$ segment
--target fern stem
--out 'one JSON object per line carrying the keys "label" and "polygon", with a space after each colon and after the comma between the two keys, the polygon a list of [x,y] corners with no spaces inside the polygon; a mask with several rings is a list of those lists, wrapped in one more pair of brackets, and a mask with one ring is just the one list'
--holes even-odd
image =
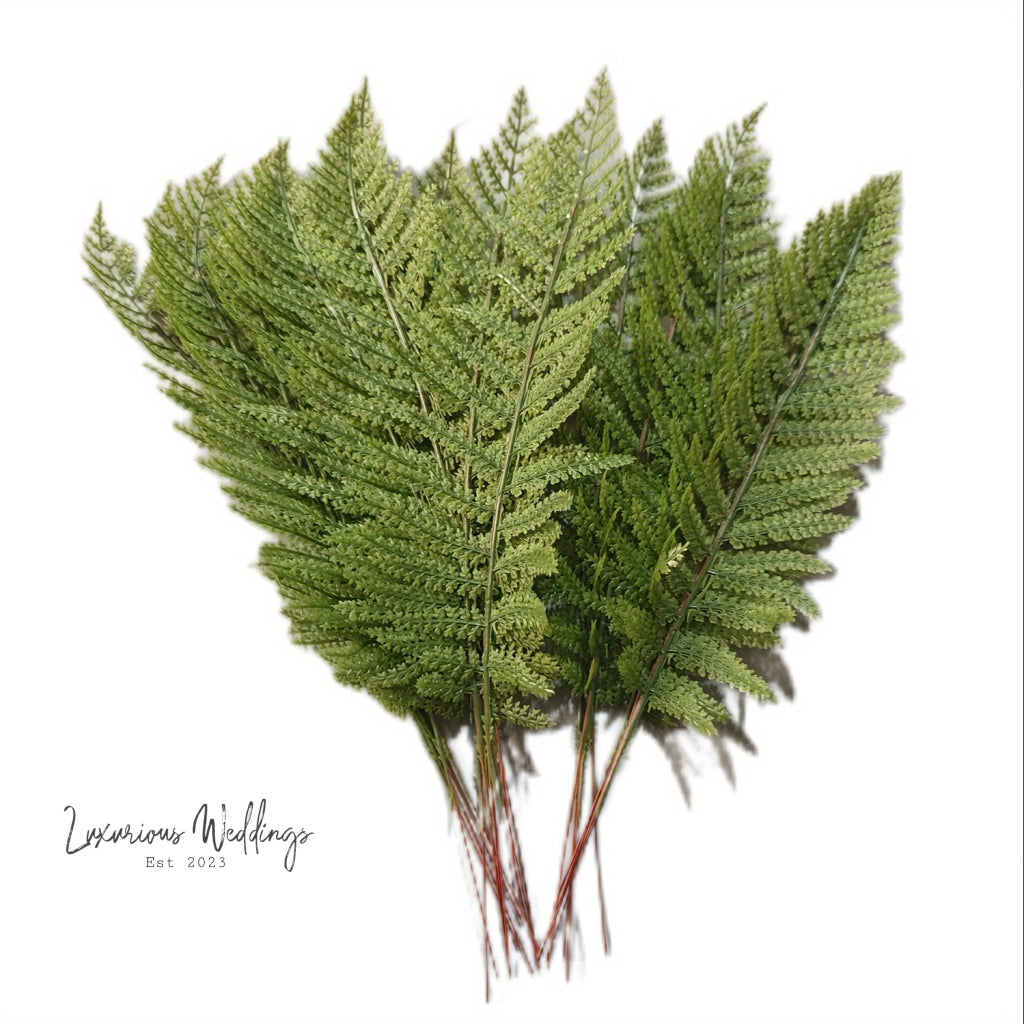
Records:
{"label": "fern stem", "polygon": [[[600,853],[598,823],[595,819],[593,838],[601,927],[603,950],[605,955],[609,955],[611,950],[611,943]],[[590,751],[591,801],[596,800],[597,781],[596,736],[591,736]]]}
{"label": "fern stem", "polygon": [[[493,834],[481,831],[477,807],[470,798],[457,761],[435,718],[417,711],[414,716],[427,750],[438,769],[460,827],[464,849],[469,862],[472,881],[483,928],[485,960],[497,975],[497,965],[488,925],[488,892],[493,893],[496,900],[515,910],[515,915],[506,912],[503,922],[503,946],[507,937],[505,954],[506,970],[511,974],[512,948],[518,953],[530,974],[534,971],[538,947],[534,932],[514,819],[507,816],[511,829],[514,888],[510,894],[504,893],[499,874],[500,850]],[[474,865],[477,861],[480,866],[479,882]],[[502,788],[508,793],[507,776]]]}
{"label": "fern stem", "polygon": [[[575,761],[574,778],[569,810],[560,861],[560,871],[565,872],[568,859],[578,840],[580,820],[581,822],[586,759],[587,722],[591,715],[594,703],[592,685],[598,665],[598,659],[596,655],[592,658],[590,674],[586,684],[587,694],[585,704],[581,710],[576,729],[577,753]],[[566,918],[567,924],[563,939],[563,952],[566,968],[566,976],[568,981],[571,958],[572,894],[571,888],[566,901]],[[549,964],[554,950],[549,948],[548,957]]]}
{"label": "fern stem", "polygon": [[[500,736],[496,736],[503,805],[508,826],[513,878],[515,884],[514,903],[527,929],[527,937],[531,945],[532,961],[520,947],[529,971],[533,973],[533,963],[539,955],[539,945],[536,939],[518,831],[516,823]],[[496,733],[499,723],[495,723]]]}

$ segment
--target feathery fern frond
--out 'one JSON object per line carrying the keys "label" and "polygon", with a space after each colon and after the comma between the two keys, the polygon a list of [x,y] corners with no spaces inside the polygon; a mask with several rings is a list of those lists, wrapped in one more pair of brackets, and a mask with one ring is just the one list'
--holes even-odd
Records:
{"label": "feathery fern frond", "polygon": [[[746,672],[728,671],[724,659],[679,660],[695,644],[717,643],[721,650],[775,645],[779,626],[799,615],[815,614],[817,608],[795,581],[821,566],[808,556],[831,534],[849,524],[839,510],[860,482],[857,468],[877,455],[878,416],[893,407],[893,399],[879,388],[897,354],[883,332],[895,321],[896,294],[891,285],[899,185],[892,178],[875,180],[848,206],[819,217],[786,254],[768,252],[746,320],[730,308],[717,329],[698,344],[705,318],[667,319],[652,297],[665,287],[664,276],[637,298],[634,349],[666,353],[650,364],[662,369],[650,386],[651,434],[659,444],[628,473],[619,475],[614,507],[621,509],[622,539],[609,544],[603,572],[617,599],[605,603],[611,635],[622,645],[616,658],[619,680],[616,702],[628,703],[636,693],[649,693],[664,670],[680,678],[721,681],[764,697],[770,692]],[[719,307],[719,292],[708,279],[702,295],[704,312]],[[659,682],[655,707],[667,713],[670,702]],[[688,265],[682,295],[699,294]],[[661,490],[650,481],[667,466],[667,487]],[[708,722],[702,711],[690,724],[703,729]],[[746,256],[735,265],[752,267]]]}
{"label": "feathery fern frond", "polygon": [[84,258],[91,275],[85,280],[93,288],[122,324],[160,363],[180,372],[188,372],[190,361],[164,319],[152,310],[152,284],[138,279],[137,255],[133,246],[116,238],[108,231],[100,205],[85,239]]}
{"label": "feathery fern frond", "polygon": [[[461,717],[478,696],[488,721],[550,692],[555,665],[541,653],[548,625],[535,580],[555,572],[556,513],[569,505],[568,481],[604,470],[618,461],[551,440],[580,404],[592,380],[585,370],[593,334],[611,302],[624,235],[608,228],[607,204],[619,200],[622,166],[610,87],[602,75],[579,113],[549,140],[535,139],[524,93],[519,93],[496,142],[464,168],[453,144],[419,184],[389,157],[365,87],[354,98],[308,176],[295,175],[281,146],[248,173],[221,187],[216,166],[166,196],[149,223],[151,307],[132,314],[137,330],[153,319],[167,323],[184,355],[163,361],[188,379],[171,381],[171,394],[193,414],[189,430],[207,450],[206,462],[224,476],[236,509],[279,534],[263,551],[262,566],[281,588],[298,638],[317,647],[344,681],[368,688],[392,708]],[[131,278],[110,278],[115,244],[98,221],[88,250],[103,297],[141,304]],[[146,338],[161,357],[163,340]]]}

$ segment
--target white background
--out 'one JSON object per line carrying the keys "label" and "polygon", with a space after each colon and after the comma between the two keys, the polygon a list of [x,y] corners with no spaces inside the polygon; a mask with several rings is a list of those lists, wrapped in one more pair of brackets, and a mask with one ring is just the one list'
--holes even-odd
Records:
{"label": "white background", "polygon": [[[0,11],[3,406],[3,709],[0,739],[0,1022],[35,1022],[685,1021],[696,1022],[1002,1022],[1020,1019],[1020,795],[1021,17],[1012,7],[672,7],[227,9],[45,8]],[[615,951],[604,959],[592,905],[582,920],[587,959],[569,986],[559,974],[502,982],[484,1007],[477,924],[440,786],[411,726],[332,682],[326,666],[290,644],[275,590],[253,569],[260,533],[229,512],[215,477],[200,468],[136,346],[82,282],[81,238],[101,198],[114,231],[136,242],[169,177],[179,181],[224,154],[229,176],[289,136],[294,163],[305,165],[366,74],[392,151],[423,167],[455,126],[467,156],[497,127],[516,87],[525,83],[544,131],[568,118],[602,65],[611,72],[628,145],[660,114],[680,172],[704,139],[767,100],[759,134],[773,156],[775,198],[787,240],[821,207],[853,194],[872,174],[902,170],[906,198],[900,264],[904,319],[894,336],[905,354],[892,385],[907,403],[892,419],[884,466],[861,497],[861,520],[830,549],[839,574],[814,589],[825,613],[808,634],[787,634],[785,653],[797,699],[758,710],[749,723],[759,755],[736,754],[733,789],[709,747],[687,746],[688,808],[661,751],[645,736],[638,741],[603,818],[602,847]],[[270,824],[314,830],[290,875],[274,851],[232,859],[224,872],[145,869],[145,847],[64,852],[71,803],[83,824],[188,825],[201,802],[227,803],[232,818],[266,797]],[[570,736],[537,738],[538,776],[528,781],[527,857],[538,905],[548,905],[569,778]]]}

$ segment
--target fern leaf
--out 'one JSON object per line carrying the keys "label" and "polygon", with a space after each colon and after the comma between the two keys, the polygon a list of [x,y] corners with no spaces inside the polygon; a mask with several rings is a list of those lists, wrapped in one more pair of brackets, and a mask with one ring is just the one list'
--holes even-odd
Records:
{"label": "fern leaf", "polygon": [[[817,366],[828,365],[833,375],[847,345],[862,347],[879,338],[879,328],[891,323],[895,295],[890,286],[897,197],[896,181],[885,178],[870,184],[846,209],[838,208],[810,225],[803,238],[785,256],[773,260],[764,285],[765,302],[756,315],[775,345],[762,347],[764,372],[788,359],[789,371],[776,377],[777,392],[756,446],[751,446],[745,471],[732,485],[729,505],[705,553],[706,526],[697,538],[701,559],[681,586],[680,611],[666,627],[672,653],[686,634],[691,611],[709,628],[722,630],[732,643],[769,642],[778,626],[796,610],[812,614],[816,606],[797,597],[791,586],[738,576],[725,562],[722,573],[715,573],[716,560],[727,551],[822,538],[848,525],[849,519],[834,512],[857,482],[851,470],[877,453],[877,446],[859,436],[872,430],[852,430],[842,446],[826,439],[816,446],[806,437],[799,447],[788,446],[774,434],[779,423],[806,412],[791,400],[818,382]],[[863,427],[873,426],[878,406],[870,401],[864,408]],[[882,343],[878,354],[883,363],[891,358],[891,347]],[[722,459],[717,466],[720,479],[727,479],[731,472]],[[808,477],[827,484],[807,488]],[[831,382],[840,397],[843,392],[839,379]]]}

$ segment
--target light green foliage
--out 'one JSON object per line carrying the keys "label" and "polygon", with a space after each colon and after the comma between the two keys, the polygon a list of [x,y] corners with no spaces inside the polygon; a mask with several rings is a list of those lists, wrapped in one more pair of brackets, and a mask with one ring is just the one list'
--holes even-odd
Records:
{"label": "light green foliage", "polygon": [[556,571],[557,513],[570,507],[568,482],[620,463],[555,436],[588,392],[591,340],[612,302],[624,241],[621,157],[610,88],[602,75],[573,120],[547,140],[535,137],[524,93],[519,95],[496,143],[464,167],[452,145],[420,181],[389,158],[365,88],[353,99],[314,167],[304,176],[292,171],[280,146],[246,175],[221,185],[216,165],[181,188],[171,187],[149,222],[150,261],[139,283],[132,262],[98,217],[85,245],[94,287],[167,371],[168,393],[192,414],[187,429],[204,448],[206,463],[224,477],[235,508],[276,535],[262,552],[261,567],[280,587],[297,641],[315,646],[343,681],[366,688],[391,709],[466,718],[474,698],[486,722],[506,718],[534,726],[547,720],[530,702],[553,694],[557,665],[544,648],[549,627],[535,580]]}
{"label": "light green foliage", "polygon": [[898,208],[897,179],[876,179],[848,204],[821,215],[788,250],[779,249],[768,197],[768,161],[755,140],[758,111],[703,148],[682,184],[670,171],[662,125],[652,125],[630,157],[622,155],[608,80],[601,75],[574,118],[548,138],[539,137],[522,91],[493,143],[464,163],[452,138],[435,164],[417,177],[388,155],[365,88],[355,96],[311,170],[296,173],[280,145],[249,172],[223,183],[217,165],[166,193],[148,223],[149,262],[139,275],[132,250],[111,235],[99,213],[85,242],[91,284],[152,356],[211,468],[223,477],[235,509],[272,533],[260,565],[281,590],[296,641],[316,647],[342,682],[365,688],[391,710],[475,721],[486,736],[498,720],[545,725],[539,703],[558,691],[626,707],[640,694],[649,713],[709,732],[726,714],[712,683],[765,697],[772,691],[741,658],[744,648],[773,646],[782,624],[817,612],[801,581],[828,568],[814,553],[850,520],[840,511],[860,482],[858,468],[878,455],[879,416],[895,405],[882,388],[897,354],[884,332],[896,320],[893,260]]}

